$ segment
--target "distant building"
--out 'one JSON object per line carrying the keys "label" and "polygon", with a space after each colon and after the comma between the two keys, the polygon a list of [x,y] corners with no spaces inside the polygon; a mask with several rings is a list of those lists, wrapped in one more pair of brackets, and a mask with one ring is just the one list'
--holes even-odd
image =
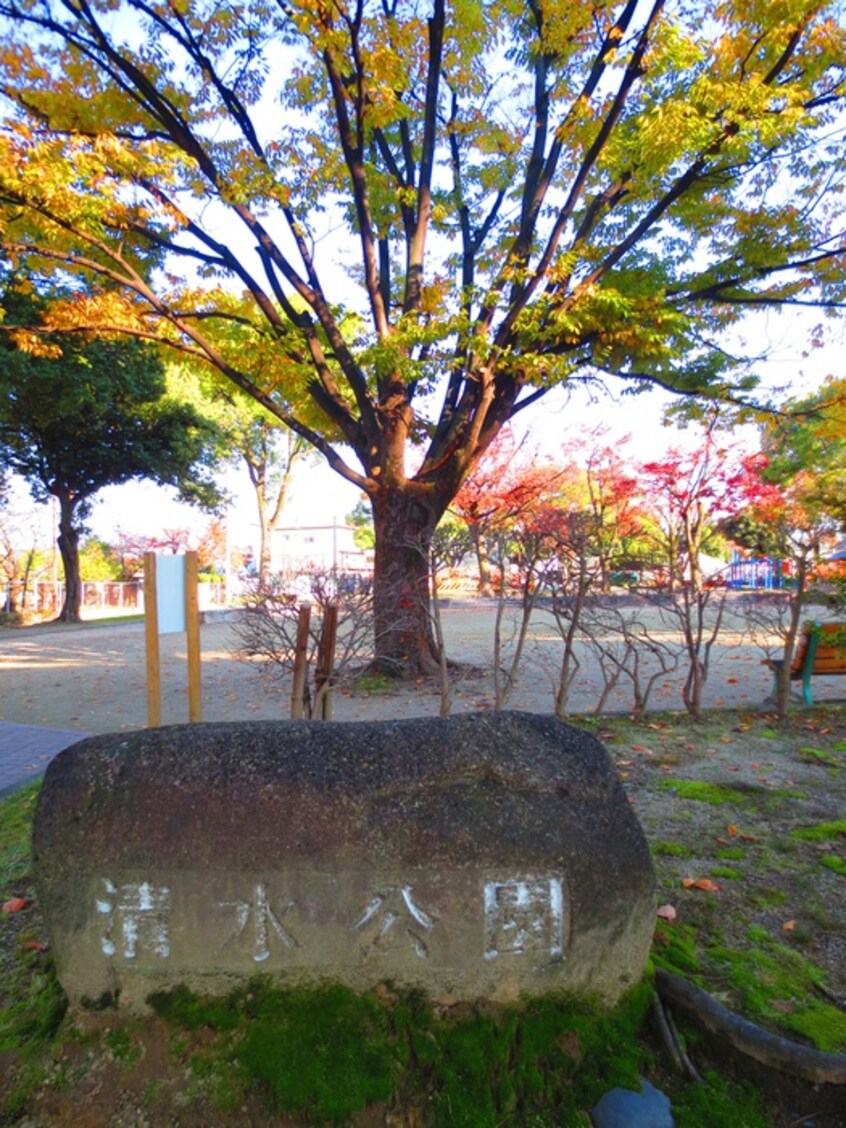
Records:
{"label": "distant building", "polygon": [[276,573],[293,573],[310,569],[333,570],[340,573],[356,573],[369,572],[372,567],[372,556],[357,547],[354,540],[355,529],[350,525],[334,523],[310,526],[306,525],[279,527],[274,531],[271,543],[271,570]]}

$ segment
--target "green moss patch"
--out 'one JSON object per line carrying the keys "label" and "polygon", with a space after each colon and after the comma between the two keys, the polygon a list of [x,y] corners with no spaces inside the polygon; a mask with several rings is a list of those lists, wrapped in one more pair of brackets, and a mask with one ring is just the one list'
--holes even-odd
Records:
{"label": "green moss patch", "polygon": [[0,803],[0,898],[4,902],[17,892],[19,883],[25,880],[28,874],[30,861],[30,836],[32,819],[41,785],[40,781],[21,789]]}
{"label": "green moss patch", "polygon": [[706,1084],[690,1085],[672,1095],[672,1111],[677,1128],[733,1128],[771,1128],[772,1122],[759,1092],[749,1086],[731,1082],[710,1070],[704,1077]]}
{"label": "green moss patch", "polygon": [[702,781],[670,778],[659,782],[661,789],[672,793],[682,799],[692,800],[716,806],[727,804],[736,804],[744,801],[744,797],[740,795],[736,789],[722,785]]}
{"label": "green moss patch", "polygon": [[651,848],[653,855],[660,856],[674,857],[684,859],[688,859],[693,857],[693,852],[690,848],[683,844],[678,842],[664,841],[659,841],[652,844]]}
{"label": "green moss patch", "polygon": [[698,946],[697,931],[694,925],[658,920],[653,940],[652,957],[655,964],[673,972],[689,978],[697,978],[702,969],[701,957]]}
{"label": "green moss patch", "polygon": [[820,823],[813,826],[795,830],[790,833],[791,838],[807,841],[822,842],[835,841],[840,838],[846,836],[846,818],[833,821]]}
{"label": "green moss patch", "polygon": [[[588,1108],[609,1087],[634,1084],[651,1056],[638,1036],[651,1000],[651,985],[645,981],[611,1012],[598,1010],[582,1001],[549,996],[512,1007],[469,1007],[459,1016],[439,1013],[416,994],[387,989],[362,996],[340,986],[285,991],[259,979],[222,1000],[204,1000],[183,989],[150,997],[151,1006],[169,1022],[195,1030],[203,1024],[217,1034],[213,1054],[237,1064],[245,1083],[263,1091],[276,1111],[298,1114],[306,1121],[343,1123],[365,1107],[393,1103],[429,1109],[436,1126],[486,1128],[505,1123],[523,1123],[534,1114],[554,1114],[557,1122],[574,1123],[580,1109]],[[211,1071],[208,1048],[193,1066]]]}
{"label": "green moss patch", "polygon": [[822,766],[839,768],[843,762],[842,754],[839,756],[825,749],[810,747],[804,747],[799,749],[798,753],[803,762]]}
{"label": "green moss patch", "polygon": [[740,951],[714,945],[707,952],[708,961],[721,971],[733,997],[732,1007],[751,1019],[770,1027],[774,1025],[801,1035],[819,1049],[834,1052],[846,1051],[846,1014],[814,999],[815,988],[824,978],[822,972],[798,952],[774,940],[764,929],[752,928],[748,932],[749,946]]}

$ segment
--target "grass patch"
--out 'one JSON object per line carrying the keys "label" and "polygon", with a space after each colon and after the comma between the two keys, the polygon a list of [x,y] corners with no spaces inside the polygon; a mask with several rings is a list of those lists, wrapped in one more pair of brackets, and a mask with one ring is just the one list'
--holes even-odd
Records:
{"label": "grass patch", "polygon": [[43,1080],[41,1057],[46,1052],[65,1015],[67,1003],[64,993],[56,978],[54,964],[39,933],[41,919],[34,916],[30,869],[31,862],[30,841],[31,823],[41,783],[37,781],[19,790],[0,802],[0,902],[18,898],[25,903],[20,911],[3,915],[0,943],[0,1050],[18,1063],[14,1082],[0,1101],[0,1121],[4,1114],[14,1118]]}

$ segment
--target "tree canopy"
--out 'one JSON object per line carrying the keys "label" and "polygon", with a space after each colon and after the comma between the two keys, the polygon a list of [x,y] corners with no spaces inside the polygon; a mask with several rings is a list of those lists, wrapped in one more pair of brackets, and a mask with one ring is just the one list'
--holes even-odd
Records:
{"label": "tree canopy", "polygon": [[[839,309],[843,301],[842,152],[839,119],[846,90],[846,37],[836,3],[819,0],[598,0],[586,5],[537,0],[262,0],[256,3],[138,0],[0,0],[4,27],[0,85],[9,109],[0,140],[1,247],[14,262],[98,277],[100,293],[71,298],[54,316],[55,329],[94,324],[154,337],[207,360],[320,450],[335,469],[369,495],[375,513],[377,590],[390,591],[376,627],[398,658],[421,642],[419,621],[403,623],[395,607],[425,601],[426,567],[417,562],[448,502],[506,421],[558,385],[603,375],[705,396],[743,396],[752,378],[726,350],[722,335],[748,306],[817,304]],[[416,442],[422,449],[411,470],[406,450]]]}
{"label": "tree canopy", "polygon": [[26,479],[36,500],[55,497],[59,504],[59,543],[65,570],[65,604],[60,617],[73,621],[79,618],[79,538],[94,495],[105,486],[146,478],[177,488],[184,499],[212,508],[221,500],[205,463],[213,433],[191,407],[167,397],[163,365],[154,348],[140,341],[77,337],[39,337],[36,354],[15,346],[15,323],[38,324],[35,311],[41,304],[27,291],[10,286],[4,296],[7,335],[0,342],[0,469],[13,470]]}

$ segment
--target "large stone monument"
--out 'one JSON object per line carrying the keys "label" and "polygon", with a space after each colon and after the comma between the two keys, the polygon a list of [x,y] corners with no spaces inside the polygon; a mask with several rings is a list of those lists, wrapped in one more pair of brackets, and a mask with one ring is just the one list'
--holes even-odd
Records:
{"label": "large stone monument", "polygon": [[150,992],[183,983],[200,992],[221,993],[249,974],[266,972],[287,984],[336,980],[363,991],[383,980],[424,988],[434,1000],[512,999],[523,993],[580,992],[612,1002],[643,973],[655,921],[653,876],[647,845],[608,755],[594,737],[550,718],[520,713],[487,714],[368,723],[268,722],[181,726],[88,738],[60,754],[48,769],[35,820],[34,851],[37,883],[61,981],[73,1005],[114,1004],[140,1010]]}

